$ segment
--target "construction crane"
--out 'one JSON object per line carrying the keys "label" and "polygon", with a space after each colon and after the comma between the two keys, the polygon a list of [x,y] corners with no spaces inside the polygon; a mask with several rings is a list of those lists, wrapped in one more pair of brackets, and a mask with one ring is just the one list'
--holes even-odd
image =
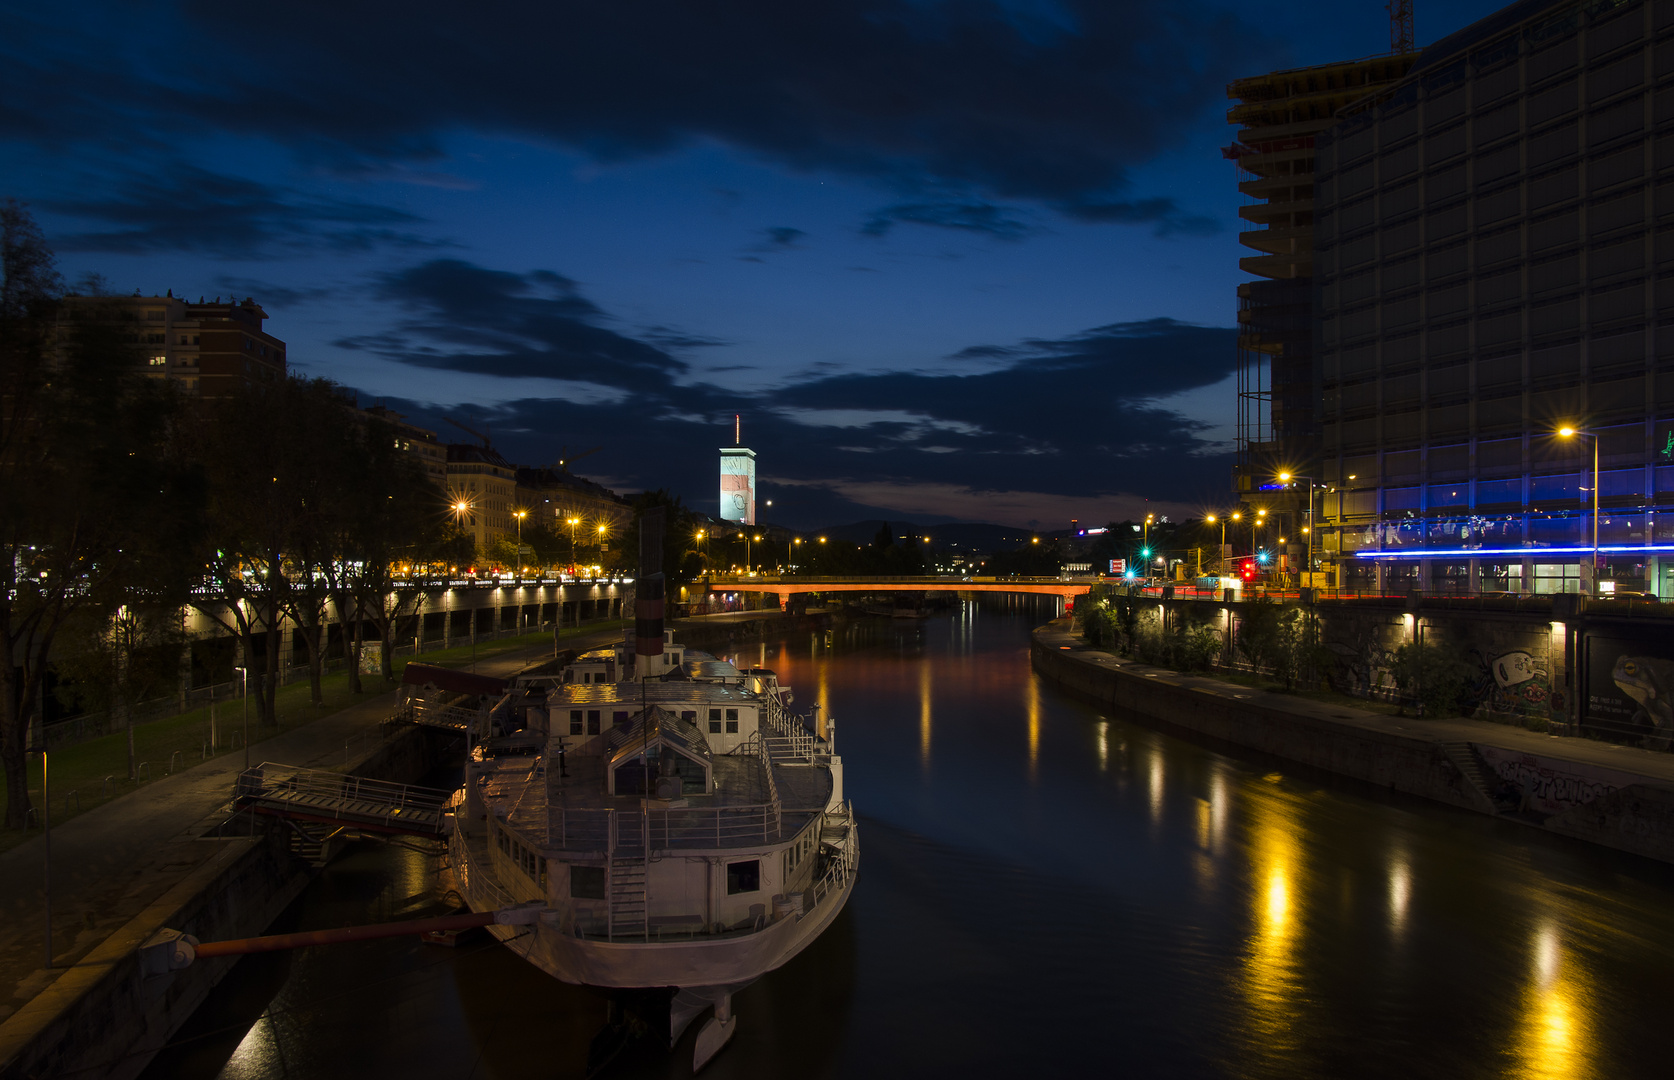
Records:
{"label": "construction crane", "polygon": [[604,446],[598,446],[572,456],[568,455],[567,447],[562,448],[560,457],[555,463],[553,468],[559,471],[570,472],[570,467],[573,463],[598,452],[602,450]]}
{"label": "construction crane", "polygon": [[482,441],[482,445],[485,450],[491,448],[491,443],[489,437],[449,417],[442,418],[454,426],[459,428],[474,436]]}
{"label": "construction crane", "polygon": [[1415,51],[1413,0],[1389,0],[1385,7],[1390,16],[1390,40],[1391,54],[1399,56]]}

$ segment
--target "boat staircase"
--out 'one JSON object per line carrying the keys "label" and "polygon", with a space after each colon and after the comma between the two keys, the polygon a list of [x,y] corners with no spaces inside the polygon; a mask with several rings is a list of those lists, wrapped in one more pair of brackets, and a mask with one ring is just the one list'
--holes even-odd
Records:
{"label": "boat staircase", "polygon": [[1440,747],[1444,755],[1458,770],[1467,782],[1469,790],[1479,798],[1482,808],[1496,815],[1506,809],[1494,795],[1497,784],[1485,771],[1473,747],[1467,741],[1441,742]]}
{"label": "boat staircase", "polygon": [[609,920],[608,932],[612,938],[646,935],[648,930],[647,913],[646,863],[643,858],[613,858],[608,870]]}
{"label": "boat staircase", "polygon": [[447,809],[453,793],[447,790],[379,781],[333,772],[266,762],[241,774],[234,786],[233,809],[329,829],[322,831],[310,827],[304,831],[310,836],[328,839],[333,829],[353,829],[365,832],[439,838],[450,832],[453,819]]}

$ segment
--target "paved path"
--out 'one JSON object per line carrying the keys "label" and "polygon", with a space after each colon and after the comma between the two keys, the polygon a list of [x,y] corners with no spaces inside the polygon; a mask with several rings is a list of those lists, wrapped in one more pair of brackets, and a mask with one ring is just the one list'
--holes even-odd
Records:
{"label": "paved path", "polygon": [[[188,874],[212,859],[223,857],[230,845],[225,841],[196,838],[228,799],[244,758],[234,752],[156,780],[53,828],[51,838],[54,971],[45,970],[44,840],[38,836],[0,855],[0,1023],[36,994],[61,971],[121,927]],[[397,691],[390,691],[251,746],[251,762],[271,761],[317,768],[341,768],[378,748],[378,724],[390,715]],[[552,645],[544,643],[477,661],[476,671],[507,677],[550,654]],[[613,625],[563,640],[566,648],[590,648],[621,638],[622,627]]]}
{"label": "paved path", "polygon": [[1311,717],[1326,722],[1443,742],[1471,742],[1544,757],[1635,773],[1664,785],[1674,786],[1674,754],[1574,737],[1555,736],[1490,721],[1465,718],[1435,719],[1393,716],[1351,706],[1265,691],[1205,676],[1189,675],[1128,660],[1088,645],[1083,638],[1058,628],[1045,628],[1035,631],[1041,643],[1092,667],[1112,667],[1224,697],[1250,700],[1268,708]]}

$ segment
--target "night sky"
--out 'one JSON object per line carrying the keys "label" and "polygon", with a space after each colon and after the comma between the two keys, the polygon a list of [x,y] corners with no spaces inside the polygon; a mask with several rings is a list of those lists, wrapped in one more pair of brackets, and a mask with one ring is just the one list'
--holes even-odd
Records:
{"label": "night sky", "polygon": [[[1224,84],[1240,76],[1385,52],[1388,14],[1377,0],[1210,6],[1112,0],[973,2],[882,0],[404,3],[294,1],[275,5],[184,3],[5,4],[0,11],[0,194],[24,200],[44,226],[70,282],[98,272],[113,291],[257,298],[296,371],[333,378],[460,442],[444,414],[489,434],[509,459],[536,465],[601,445],[577,470],[623,492],[665,486],[701,511],[716,512],[716,453],[740,412],[775,522],[806,528],[872,517],[989,521],[1047,529],[1156,511],[1184,516],[1226,504],[1229,479],[1239,219]],[[1499,8],[1498,2],[1419,3],[1421,46]]]}

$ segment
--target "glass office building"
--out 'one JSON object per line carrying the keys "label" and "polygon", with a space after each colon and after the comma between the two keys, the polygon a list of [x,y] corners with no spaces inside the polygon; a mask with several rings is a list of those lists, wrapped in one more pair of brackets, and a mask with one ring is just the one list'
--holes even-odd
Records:
{"label": "glass office building", "polygon": [[1575,592],[1592,587],[1596,445],[1598,590],[1674,592],[1674,0],[1534,1],[1514,5],[1427,48],[1400,83],[1347,108],[1318,141],[1315,233],[1315,347],[1325,497],[1319,539],[1340,586],[1384,591]]}

